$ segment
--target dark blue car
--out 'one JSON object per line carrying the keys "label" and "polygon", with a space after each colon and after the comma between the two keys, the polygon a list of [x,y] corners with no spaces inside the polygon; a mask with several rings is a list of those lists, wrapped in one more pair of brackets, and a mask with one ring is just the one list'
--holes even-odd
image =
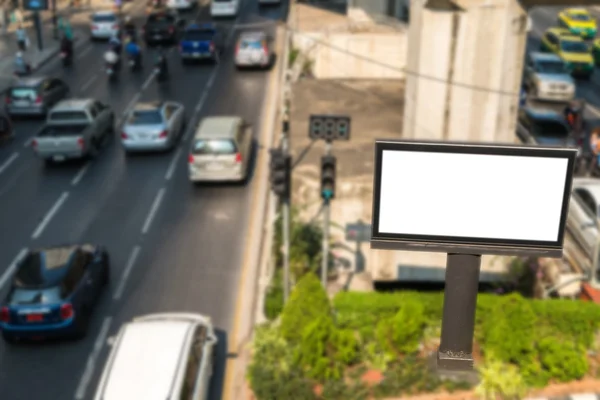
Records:
{"label": "dark blue car", "polygon": [[7,296],[4,301],[0,310],[0,329],[6,342],[13,342],[20,339],[29,339],[34,340],[61,337],[83,337],[86,333],[91,312],[109,279],[109,256],[106,250],[100,246],[86,244],[55,247],[30,251],[18,264]]}
{"label": "dark blue car", "polygon": [[180,54],[183,63],[193,60],[209,60],[217,62],[219,58],[222,48],[222,44],[220,32],[214,24],[209,23],[203,24],[192,24],[187,27],[184,32],[180,42],[179,49]]}

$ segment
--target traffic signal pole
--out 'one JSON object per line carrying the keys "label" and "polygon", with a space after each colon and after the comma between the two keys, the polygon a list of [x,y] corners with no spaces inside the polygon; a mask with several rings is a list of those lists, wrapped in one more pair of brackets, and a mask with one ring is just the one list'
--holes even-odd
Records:
{"label": "traffic signal pole", "polygon": [[[290,288],[290,205],[291,189],[289,195],[283,198],[281,203],[282,211],[282,234],[284,251],[283,252],[284,263],[283,268],[283,284],[284,304],[287,304]],[[283,153],[287,155],[289,150],[288,139],[289,135],[289,122],[286,115],[284,117],[282,131],[283,131],[281,144]]]}
{"label": "traffic signal pole", "polygon": [[[329,247],[330,215],[330,198],[324,198],[323,211],[323,234],[322,253],[322,257],[321,278],[323,287],[326,291],[327,287],[327,280],[329,261]],[[325,156],[331,156],[332,149],[332,145],[331,141],[327,140],[325,144]]]}

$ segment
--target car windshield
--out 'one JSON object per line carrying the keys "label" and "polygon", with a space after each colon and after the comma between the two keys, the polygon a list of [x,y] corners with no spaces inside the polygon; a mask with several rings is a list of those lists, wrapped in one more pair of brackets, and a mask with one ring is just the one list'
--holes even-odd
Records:
{"label": "car windshield", "polygon": [[81,111],[57,111],[50,113],[49,119],[52,121],[86,121],[88,120],[86,112]]}
{"label": "car windshield", "polygon": [[537,72],[545,74],[569,74],[565,64],[561,61],[557,60],[555,61],[538,61],[536,64],[537,68]]}
{"label": "car windshield", "polygon": [[556,138],[566,138],[569,134],[569,130],[566,124],[564,124],[558,121],[550,120],[538,120],[533,122],[531,131],[533,135],[537,137]]}
{"label": "car windshield", "polygon": [[579,41],[570,41],[566,40],[561,42],[561,49],[563,52],[570,53],[580,53],[582,54],[589,53],[589,49],[587,44],[585,42]]}
{"label": "car windshield", "polygon": [[34,100],[37,96],[37,91],[33,88],[13,88],[10,93],[12,98],[15,99],[23,99],[25,100],[30,99]]}
{"label": "car windshield", "polygon": [[579,14],[570,14],[569,17],[571,20],[581,22],[586,22],[591,20],[590,16],[586,14],[581,13]]}
{"label": "car windshield", "polygon": [[50,287],[52,288],[36,289],[14,289],[8,298],[11,305],[24,305],[43,304],[56,303],[63,300],[62,292],[60,287]]}
{"label": "car windshield", "polygon": [[135,111],[129,120],[128,125],[154,125],[163,123],[162,116],[158,110],[149,110],[147,111]]}
{"label": "car windshield", "polygon": [[251,39],[242,40],[240,47],[242,49],[261,49],[262,47],[262,43],[260,40],[252,39]]}
{"label": "car windshield", "polygon": [[186,41],[209,41],[213,39],[215,35],[215,31],[213,30],[196,30],[192,31],[187,31],[184,36],[183,40]]}
{"label": "car windshield", "polygon": [[93,18],[93,22],[98,23],[104,23],[115,22],[116,20],[115,16],[113,15],[95,15]]}
{"label": "car windshield", "polygon": [[237,151],[235,144],[232,140],[198,140],[194,143],[193,150],[193,154],[200,155],[214,154],[221,155],[226,155],[235,154]]}

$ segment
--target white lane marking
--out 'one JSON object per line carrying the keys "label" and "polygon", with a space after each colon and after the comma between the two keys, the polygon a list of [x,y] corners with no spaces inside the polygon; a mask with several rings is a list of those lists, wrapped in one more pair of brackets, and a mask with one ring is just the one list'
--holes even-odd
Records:
{"label": "white lane marking", "polygon": [[203,91],[203,92],[199,101],[195,108],[195,113],[198,113],[201,109],[203,106],[208,94],[208,90]]}
{"label": "white lane marking", "polygon": [[68,198],[69,194],[68,192],[63,192],[62,194],[53,206],[44,217],[32,235],[31,239],[37,239],[42,234],[44,230],[51,220]]}
{"label": "white lane marking", "polygon": [[102,349],[109,331],[112,320],[111,316],[104,319],[99,333],[94,343],[93,349],[87,360],[86,367],[75,394],[75,399],[80,400],[85,398],[86,391],[92,377],[97,359]]}
{"label": "white lane marking", "polygon": [[35,139],[32,137],[28,139],[27,139],[24,144],[23,147],[30,147],[32,142]]}
{"label": "white lane marking", "polygon": [[0,166],[0,174],[1,174],[19,157],[19,153],[15,152]]}
{"label": "white lane marking", "polygon": [[599,117],[600,117],[600,110],[597,108],[589,104],[587,104],[587,108],[588,108],[590,112]]}
{"label": "white lane marking", "polygon": [[90,166],[90,163],[88,162],[82,167],[73,179],[71,183],[72,186],[76,186],[82,179],[86,173]]}
{"label": "white lane marking", "polygon": [[0,277],[0,287],[1,289],[12,276],[18,264],[23,258],[27,253],[28,249],[26,248],[22,248],[17,255],[13,260],[4,273]]}
{"label": "white lane marking", "polygon": [[128,104],[124,111],[122,115],[124,116],[128,113],[130,108],[134,106],[135,103],[139,100],[140,94],[141,93],[136,93],[129,103]]}
{"label": "white lane marking", "polygon": [[146,234],[149,230],[152,222],[155,217],[158,210],[163,199],[165,193],[165,189],[164,187],[159,190],[152,206],[144,224],[142,230],[142,234]]}
{"label": "white lane marking", "polygon": [[194,121],[195,123],[193,124],[189,123],[188,128],[187,128],[185,133],[183,137],[182,136],[182,141],[185,142],[188,138],[191,133],[195,128],[196,121]]}
{"label": "white lane marking", "polygon": [[78,60],[82,58],[93,49],[93,45],[92,47],[91,45],[85,49],[80,53],[76,56],[76,60]]}
{"label": "white lane marking", "polygon": [[216,76],[216,70],[217,72],[216,68],[211,74],[208,81],[206,85],[207,88],[211,88],[215,80]]}
{"label": "white lane marking", "polygon": [[141,88],[141,91],[145,91],[152,82],[154,77],[156,76],[156,72],[154,69],[153,71],[149,76],[144,83]]}
{"label": "white lane marking", "polygon": [[128,278],[139,255],[141,250],[141,246],[135,246],[133,249],[131,254],[126,265],[126,267],[123,273],[118,286],[114,294],[113,299],[115,301],[119,300],[123,293]]}
{"label": "white lane marking", "polygon": [[98,75],[96,74],[91,77],[90,78],[87,82],[83,84],[81,88],[81,92],[85,91],[88,87],[92,85],[95,80],[97,79]]}
{"label": "white lane marking", "polygon": [[172,177],[176,168],[178,160],[180,157],[182,152],[182,148],[180,146],[172,160],[165,176],[165,178],[168,182]]}

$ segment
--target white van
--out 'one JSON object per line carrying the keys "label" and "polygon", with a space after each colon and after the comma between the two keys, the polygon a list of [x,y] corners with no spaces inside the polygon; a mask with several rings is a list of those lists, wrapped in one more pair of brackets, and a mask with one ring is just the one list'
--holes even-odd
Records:
{"label": "white van", "polygon": [[233,17],[237,16],[240,6],[241,0],[211,0],[211,16],[216,17]]}
{"label": "white van", "polygon": [[135,399],[153,400],[178,399],[207,399],[215,358],[217,341],[210,318],[198,314],[184,313],[165,313],[148,315],[136,318],[131,322],[122,326],[112,346],[112,350],[104,370],[94,400],[112,400]]}

